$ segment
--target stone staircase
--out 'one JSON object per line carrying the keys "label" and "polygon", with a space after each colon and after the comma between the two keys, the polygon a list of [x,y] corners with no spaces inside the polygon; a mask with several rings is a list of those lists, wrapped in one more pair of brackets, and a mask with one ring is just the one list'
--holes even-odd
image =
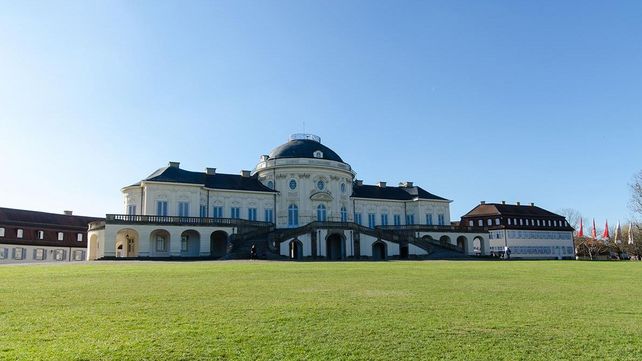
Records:
{"label": "stone staircase", "polygon": [[279,250],[273,246],[293,238],[310,233],[318,229],[336,229],[349,230],[398,244],[412,244],[426,251],[428,255],[414,257],[410,259],[458,259],[471,258],[463,250],[452,244],[442,244],[437,240],[416,238],[414,232],[403,230],[379,228],[372,229],[355,223],[341,222],[313,222],[300,227],[284,229],[276,229],[272,227],[264,227],[257,229],[251,229],[233,236],[227,254],[223,259],[249,259],[252,243],[257,247],[257,259],[280,260],[287,260],[288,258],[279,254]]}

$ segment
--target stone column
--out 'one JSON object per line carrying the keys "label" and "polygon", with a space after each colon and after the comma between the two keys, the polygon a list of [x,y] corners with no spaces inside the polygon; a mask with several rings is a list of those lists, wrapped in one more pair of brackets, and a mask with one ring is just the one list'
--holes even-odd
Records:
{"label": "stone column", "polygon": [[169,248],[169,255],[171,256],[180,257],[181,255],[181,236],[182,230],[178,229],[179,230],[175,229],[170,231]]}

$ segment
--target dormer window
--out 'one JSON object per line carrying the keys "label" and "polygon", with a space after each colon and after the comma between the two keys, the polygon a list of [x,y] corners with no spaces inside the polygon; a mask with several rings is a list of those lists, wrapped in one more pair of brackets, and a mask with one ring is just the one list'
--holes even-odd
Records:
{"label": "dormer window", "polygon": [[323,158],[323,152],[319,150],[318,150],[314,152],[313,155],[316,158]]}

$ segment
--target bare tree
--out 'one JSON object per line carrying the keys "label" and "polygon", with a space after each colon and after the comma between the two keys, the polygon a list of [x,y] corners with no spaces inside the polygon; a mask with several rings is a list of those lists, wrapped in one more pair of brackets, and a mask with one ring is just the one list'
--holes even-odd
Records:
{"label": "bare tree", "polygon": [[605,243],[603,241],[594,239],[587,237],[575,237],[574,240],[576,251],[577,256],[581,256],[588,257],[592,260],[599,255],[609,255],[609,246]]}
{"label": "bare tree", "polygon": [[572,227],[577,231],[579,230],[580,219],[582,219],[582,215],[581,214],[578,210],[571,208],[565,208],[558,210],[558,212],[557,213],[565,217],[567,221],[570,225]]}
{"label": "bare tree", "polygon": [[633,181],[630,185],[631,189],[631,199],[629,205],[632,211],[637,215],[642,216],[642,171],[633,176]]}

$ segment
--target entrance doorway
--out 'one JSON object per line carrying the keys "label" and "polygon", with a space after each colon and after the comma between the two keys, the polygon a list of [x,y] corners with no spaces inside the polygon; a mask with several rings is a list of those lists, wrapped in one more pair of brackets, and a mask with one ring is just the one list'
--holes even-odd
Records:
{"label": "entrance doorway", "polygon": [[326,256],[328,260],[343,260],[343,238],[338,234],[332,234],[327,238],[326,243]]}
{"label": "entrance doorway", "polygon": [[220,258],[225,256],[227,252],[228,236],[227,232],[221,231],[216,231],[211,234],[210,239],[210,253],[211,257],[216,258]]}
{"label": "entrance doorway", "polygon": [[382,261],[386,259],[386,246],[383,242],[379,241],[376,242],[372,244],[372,259],[375,261]]}
{"label": "entrance doorway", "polygon": [[289,258],[292,259],[297,260],[301,260],[303,257],[303,248],[302,243],[298,240],[294,239],[296,240],[292,240],[289,244]]}

